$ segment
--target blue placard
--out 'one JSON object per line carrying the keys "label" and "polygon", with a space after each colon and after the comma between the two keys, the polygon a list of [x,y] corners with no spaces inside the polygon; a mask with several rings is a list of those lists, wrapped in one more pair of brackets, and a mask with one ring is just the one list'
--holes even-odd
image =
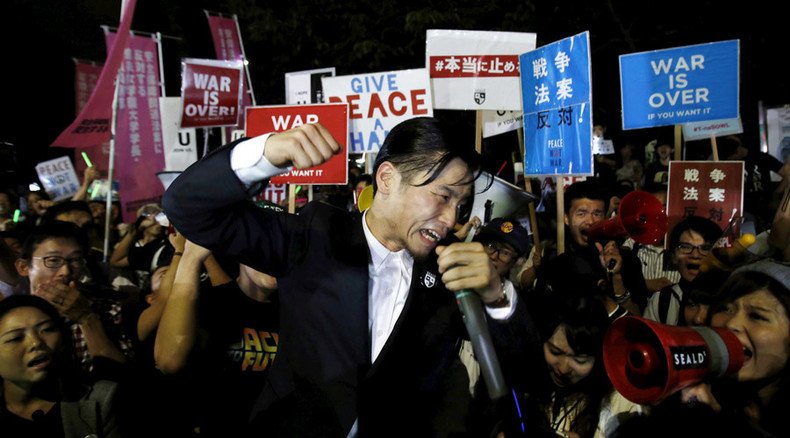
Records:
{"label": "blue placard", "polygon": [[520,68],[524,117],[524,175],[592,175],[592,140],[591,112],[592,104],[589,47],[589,31],[552,43],[520,56]]}
{"label": "blue placard", "polygon": [[633,129],[739,117],[739,39],[720,42],[696,45],[620,56],[620,69],[623,116],[623,129]]}

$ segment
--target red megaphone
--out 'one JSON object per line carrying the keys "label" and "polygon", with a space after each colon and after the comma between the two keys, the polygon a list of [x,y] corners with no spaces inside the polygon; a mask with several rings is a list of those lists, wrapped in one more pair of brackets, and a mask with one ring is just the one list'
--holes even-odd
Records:
{"label": "red megaphone", "polygon": [[610,240],[616,237],[627,235],[641,244],[654,244],[661,240],[666,233],[667,223],[667,217],[662,203],[650,193],[641,191],[627,193],[621,200],[616,217],[592,225],[587,231],[588,238],[592,240]]}
{"label": "red megaphone", "polygon": [[639,317],[627,316],[616,320],[609,328],[604,340],[603,354],[606,371],[615,388],[625,397],[635,403],[650,405],[656,404],[675,392],[710,377],[719,377],[736,373],[742,367],[744,360],[743,346],[734,333],[725,328],[714,328],[705,326],[685,327],[669,326]]}

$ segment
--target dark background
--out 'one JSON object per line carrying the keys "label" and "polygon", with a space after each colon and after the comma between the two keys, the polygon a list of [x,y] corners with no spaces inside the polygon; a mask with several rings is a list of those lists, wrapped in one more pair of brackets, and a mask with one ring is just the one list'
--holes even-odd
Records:
{"label": "dark background", "polygon": [[[163,41],[167,95],[176,96],[180,94],[180,57],[214,58],[214,51],[204,10],[237,14],[250,67],[253,86],[258,105],[284,102],[284,72],[335,66],[339,75],[424,67],[426,28],[536,32],[539,46],[588,30],[591,34],[594,121],[608,126],[607,136],[616,143],[631,141],[640,148],[654,137],[672,143],[672,127],[621,131],[618,55],[623,54],[739,38],[741,53],[740,112],[745,130],[743,137],[748,147],[759,147],[758,100],[768,107],[790,103],[787,67],[790,56],[786,8],[780,7],[782,2],[752,1],[729,6],[719,1],[676,1],[649,2],[629,0],[561,1],[432,1],[394,0],[269,2],[246,0],[138,0],[132,29],[171,36]],[[101,25],[118,26],[121,1],[93,0],[7,0],[0,3],[0,29],[5,59],[2,69],[3,107],[0,129],[0,183],[26,185],[35,179],[34,164],[70,151],[47,147],[74,118],[74,76],[72,57],[103,62],[106,55]],[[515,136],[505,135],[486,141],[486,149],[498,163],[515,149]],[[437,116],[450,119],[473,136],[474,112],[438,111]],[[706,142],[689,143],[688,153],[706,157],[710,150]]]}

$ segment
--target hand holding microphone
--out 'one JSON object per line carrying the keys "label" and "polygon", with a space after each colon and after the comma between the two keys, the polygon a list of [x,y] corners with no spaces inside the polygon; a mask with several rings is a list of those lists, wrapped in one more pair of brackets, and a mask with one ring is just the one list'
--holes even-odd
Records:
{"label": "hand holding microphone", "polygon": [[454,291],[457,303],[463,316],[465,326],[472,344],[475,357],[480,365],[481,373],[487,387],[489,396],[493,400],[499,399],[506,394],[506,387],[499,362],[489,332],[480,297],[485,296],[494,302],[504,295],[503,285],[482,245],[478,243],[470,243],[476,232],[473,228],[466,237],[466,242],[437,247],[439,271],[442,275],[442,280],[448,289]]}
{"label": "hand holding microphone", "polygon": [[598,242],[594,243],[598,251],[602,266],[606,269],[608,274],[611,275],[619,274],[621,272],[622,264],[622,257],[615,241],[610,241],[604,246]]}

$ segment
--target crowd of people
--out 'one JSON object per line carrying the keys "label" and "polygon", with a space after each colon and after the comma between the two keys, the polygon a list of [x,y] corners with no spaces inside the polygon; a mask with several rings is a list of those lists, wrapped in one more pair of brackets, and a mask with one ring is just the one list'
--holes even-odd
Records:
{"label": "crowd of people", "polygon": [[[523,217],[478,218],[470,215],[476,179],[487,177],[479,153],[452,128],[434,117],[406,120],[390,131],[368,174],[353,168],[347,186],[325,187],[293,214],[276,204],[252,202],[273,175],[324,163],[341,149],[321,124],[309,124],[281,133],[238,140],[199,160],[171,184],[160,203],[141,207],[134,223],[121,223],[117,200],[113,203],[109,253],[104,255],[105,199],[87,199],[87,187],[102,176],[94,167],[86,169],[81,189],[69,201],[53,203],[43,192],[17,193],[12,186],[0,190],[0,436],[196,437],[276,436],[367,437],[398,436],[477,437],[558,436],[571,437],[696,436],[714,431],[741,436],[790,436],[790,425],[782,416],[790,395],[790,163],[769,160],[732,137],[722,141],[722,158],[746,161],[745,220],[766,244],[734,259],[721,249],[729,237],[716,222],[698,216],[683,217],[660,243],[642,244],[629,237],[591,235],[590,228],[615,215],[623,195],[640,189],[666,205],[668,166],[674,148],[657,140],[643,151],[625,142],[614,155],[595,155],[595,175],[564,190],[564,222],[552,222],[554,212],[538,213],[536,224]],[[668,325],[727,327],[742,343],[745,362],[735,375],[699,381],[652,405],[637,404],[621,395],[604,365],[604,339],[611,322],[625,316],[639,316]],[[470,294],[478,298],[508,393],[492,401],[480,359],[474,350],[457,301]],[[361,212],[357,202],[366,186],[373,186],[373,199]],[[557,226],[567,235],[564,252],[553,242]],[[551,190],[543,191],[545,205],[555,204]],[[532,230],[540,230],[541,242],[534,240]]]}

